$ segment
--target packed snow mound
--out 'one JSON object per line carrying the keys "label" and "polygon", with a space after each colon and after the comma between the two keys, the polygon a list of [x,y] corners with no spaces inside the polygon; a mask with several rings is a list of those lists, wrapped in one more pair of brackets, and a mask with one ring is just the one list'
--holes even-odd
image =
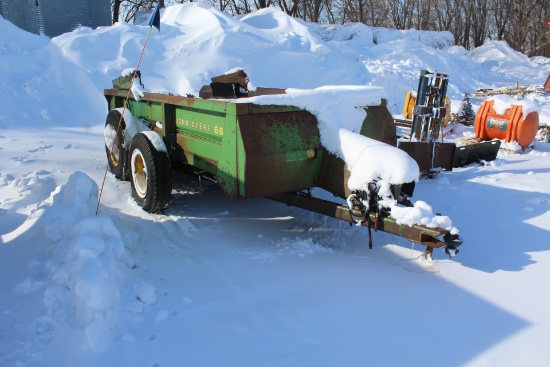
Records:
{"label": "packed snow mound", "polygon": [[[401,31],[367,27],[358,23],[339,25],[321,25],[298,20],[273,7],[259,10],[240,18],[229,16],[206,4],[188,3],[170,6],[161,11],[161,31],[152,33],[140,66],[147,91],[180,95],[197,95],[202,86],[211,83],[210,78],[237,67],[244,68],[256,87],[313,89],[325,85],[342,85],[359,84],[385,87],[388,92],[388,106],[391,112],[399,113],[406,92],[416,88],[420,70],[455,71],[451,78],[449,93],[462,97],[464,90],[468,92],[487,85],[477,85],[478,81],[491,80],[487,70],[463,55],[458,59],[451,51],[452,39],[447,32]],[[55,38],[52,42],[59,47],[66,58],[82,68],[93,78],[98,90],[108,87],[112,79],[118,77],[123,69],[133,67],[140,54],[149,27],[143,25],[133,25],[117,23],[111,27],[104,27],[94,30],[87,28],[79,29]],[[86,52],[101,46],[103,52]],[[471,79],[459,77],[466,74],[475,75]],[[373,31],[377,34],[377,45],[373,41]]]}
{"label": "packed snow mound", "polygon": [[245,16],[240,20],[244,23],[253,26],[254,28],[263,30],[268,35],[275,37],[274,40],[283,41],[295,39],[303,45],[309,45],[311,52],[329,52],[327,48],[322,43],[317,36],[310,32],[310,27],[297,19],[290,16],[279,9],[270,6],[269,8],[261,9]]}
{"label": "packed snow mound", "polygon": [[547,66],[550,65],[550,58],[542,56],[534,56],[530,58],[531,61],[537,65],[543,66]]}
{"label": "packed snow mound", "polygon": [[[103,109],[106,104],[104,98],[84,70],[70,62],[49,38],[36,35],[23,31],[4,19],[0,16],[0,94],[2,98],[2,108],[0,112],[0,121],[3,125],[30,128],[49,126],[62,124],[66,126],[88,126],[97,124],[99,116],[97,112]],[[83,110],[91,111],[88,114],[75,118]],[[60,101],[71,100],[70,104],[60,103]],[[80,97],[74,99],[75,94]]]}
{"label": "packed snow mound", "polygon": [[397,40],[417,41],[427,46],[438,49],[446,49],[454,45],[454,37],[451,32],[443,31],[442,32],[411,29],[407,30],[403,30],[383,28],[373,28],[374,40],[376,44],[391,42]]}
{"label": "packed snow mound", "polygon": [[283,44],[291,42],[307,46],[312,51],[322,47],[317,37],[309,31],[308,26],[301,23],[280,10],[272,7],[259,10],[238,19],[230,16],[206,4],[192,3],[171,6],[165,9],[161,18],[161,23],[184,30],[186,37],[199,42],[204,42],[210,40],[215,40],[222,42],[233,33],[249,36],[254,40],[266,42]]}
{"label": "packed snow mound", "polygon": [[98,194],[97,184],[88,176],[81,172],[76,172],[71,175],[66,183],[58,187],[49,199],[40,206],[46,210],[36,212],[37,218],[28,218],[36,221],[43,234],[37,232],[36,236],[45,235],[49,245],[43,250],[44,255],[35,261],[33,267],[43,267],[42,271],[32,273],[42,275],[39,279],[29,276],[20,283],[17,289],[25,293],[32,292],[44,286],[44,304],[47,312],[42,321],[48,332],[55,329],[55,324],[69,319],[82,327],[82,341],[89,350],[100,351],[107,349],[111,340],[111,332],[116,323],[121,294],[118,280],[121,270],[134,264],[126,253],[121,235],[110,218],[103,215],[95,216]]}
{"label": "packed snow mound", "polygon": [[[545,64],[542,69],[540,64],[536,63],[523,54],[511,48],[506,41],[486,41],[483,45],[475,49],[468,54],[472,60],[482,65],[485,69],[502,74],[504,78],[514,81],[518,81],[520,85],[543,85],[550,71],[550,64]],[[534,70],[537,70],[535,79],[533,78]]]}
{"label": "packed snow mound", "polygon": [[458,234],[458,229],[452,226],[452,222],[448,216],[445,216],[434,214],[431,206],[425,202],[420,200],[415,202],[413,207],[407,207],[391,206],[391,216],[397,220],[395,221],[399,224],[411,226],[418,224],[424,225],[430,228],[442,228],[450,231],[451,234]]}
{"label": "packed snow mound", "polygon": [[347,23],[342,25],[338,24],[318,25],[317,27],[313,24],[311,24],[311,28],[320,36],[323,41],[327,42],[331,42],[337,45],[342,44],[346,46],[352,45],[356,47],[374,47],[373,32],[371,28],[361,23]]}
{"label": "packed snow mound", "polygon": [[200,40],[202,38],[206,39],[211,38],[215,38],[221,35],[226,31],[238,31],[239,21],[228,15],[206,4],[197,3],[192,6],[185,4],[171,6],[165,9],[161,18],[161,23],[178,28],[182,27],[186,29],[192,29],[196,31],[189,35],[191,38]]}

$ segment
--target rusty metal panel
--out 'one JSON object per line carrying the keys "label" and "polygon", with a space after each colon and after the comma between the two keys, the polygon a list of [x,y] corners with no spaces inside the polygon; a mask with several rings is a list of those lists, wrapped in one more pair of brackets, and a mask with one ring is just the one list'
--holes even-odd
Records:
{"label": "rusty metal panel", "polygon": [[244,169],[243,183],[244,190],[241,194],[246,197],[268,196],[277,193],[289,191],[295,191],[316,186],[318,182],[322,159],[322,149],[316,118],[307,111],[265,114],[241,116],[237,120],[245,156],[243,161],[244,167],[238,167]]}
{"label": "rusty metal panel", "polygon": [[[254,91],[248,91],[247,97],[251,97],[265,95],[269,95],[284,94],[286,93],[285,89],[275,88],[267,88],[259,87]],[[214,98],[211,85],[204,85],[199,92],[199,97],[203,99],[209,99]]]}
{"label": "rusty metal panel", "polygon": [[260,105],[248,104],[248,114],[263,114],[294,112],[299,112],[304,110],[298,107],[291,106],[271,105]]}
{"label": "rusty metal panel", "polygon": [[360,134],[367,137],[383,142],[392,146],[395,146],[397,142],[396,133],[396,129],[393,118],[385,106],[373,106],[365,108],[367,115],[361,127]]}
{"label": "rusty metal panel", "polygon": [[471,163],[478,162],[482,160],[488,161],[492,161],[496,159],[501,144],[501,140],[494,140],[492,141],[480,142],[468,145],[457,147],[456,150],[453,162],[453,167],[461,167],[467,165]]}
{"label": "rusty metal panel", "polygon": [[342,159],[337,157],[325,150],[323,152],[323,159],[318,186],[330,192],[339,197],[344,198],[348,197],[351,193],[347,185],[350,176],[350,172]]}

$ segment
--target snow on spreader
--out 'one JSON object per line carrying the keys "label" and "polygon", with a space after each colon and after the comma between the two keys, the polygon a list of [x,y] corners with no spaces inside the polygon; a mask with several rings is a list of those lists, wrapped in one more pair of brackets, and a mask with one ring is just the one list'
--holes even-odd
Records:
{"label": "snow on spreader", "polygon": [[[385,105],[384,92],[382,88],[359,86],[328,86],[311,90],[252,88],[243,70],[214,78],[212,85],[203,87],[198,98],[134,91],[134,98],[126,99],[132,85],[131,76],[124,76],[113,80],[113,88],[104,91],[110,108],[105,127],[105,140],[110,169],[117,179],[130,179],[134,200],[147,211],[157,212],[165,208],[170,200],[171,186],[171,165],[184,165],[216,182],[231,197],[237,200],[264,197],[369,228],[369,245],[372,246],[371,229],[389,232],[426,246],[426,256],[430,257],[434,248],[444,247],[449,255],[455,254],[462,241],[448,216],[434,215],[428,203],[411,201],[415,183],[419,177],[419,165],[405,152],[396,147],[396,132],[392,117]],[[329,201],[312,196],[310,188],[324,189],[340,199]]]}

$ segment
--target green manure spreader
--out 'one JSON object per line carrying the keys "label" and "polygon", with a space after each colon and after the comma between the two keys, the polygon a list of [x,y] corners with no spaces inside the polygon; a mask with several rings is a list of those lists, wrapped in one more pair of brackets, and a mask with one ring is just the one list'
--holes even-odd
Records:
{"label": "green manure spreader", "polygon": [[[159,212],[169,204],[172,187],[171,168],[186,166],[217,183],[227,195],[236,200],[264,197],[359,225],[368,226],[369,246],[372,246],[371,229],[391,233],[426,246],[426,257],[430,257],[434,248],[443,247],[449,255],[456,253],[462,241],[456,231],[413,223],[400,224],[391,215],[391,210],[379,203],[389,195],[378,192],[380,188],[375,179],[360,190],[351,190],[348,186],[350,171],[345,161],[323,147],[317,117],[304,109],[290,105],[263,105],[247,101],[246,97],[284,94],[285,90],[266,88],[247,91],[240,75],[230,77],[213,78],[210,86],[203,87],[199,98],[153,93],[143,93],[137,98],[131,98],[132,76],[122,77],[113,80],[113,88],[104,90],[109,109],[105,127],[105,141],[110,170],[117,179],[131,181],[133,199],[146,211]],[[367,114],[360,130],[360,135],[386,143],[393,149],[396,145],[396,131],[393,119],[382,100],[381,104],[365,107]],[[396,207],[411,207],[414,181],[391,185],[391,197]],[[318,187],[325,190],[337,197],[333,202],[312,196],[310,189]]]}

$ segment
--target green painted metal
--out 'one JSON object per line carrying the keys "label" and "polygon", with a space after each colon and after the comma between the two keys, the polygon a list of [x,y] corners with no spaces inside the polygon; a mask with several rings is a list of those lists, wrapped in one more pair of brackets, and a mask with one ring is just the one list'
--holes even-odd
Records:
{"label": "green painted metal", "polygon": [[117,78],[113,80],[113,87],[117,89],[119,89],[128,90],[132,85],[133,74],[128,76],[122,76]]}
{"label": "green painted metal", "polygon": [[[242,159],[243,151],[242,146],[239,150],[239,144],[236,120],[235,115],[227,115],[224,126],[223,137],[221,145],[220,154],[218,161],[216,176],[219,184],[227,194],[234,198],[239,198],[239,180],[242,179],[242,174],[239,178],[239,166],[242,165]],[[239,159],[241,156],[241,164],[239,164]]]}
{"label": "green painted metal", "polygon": [[[143,120],[158,128],[165,141],[172,159],[178,160],[214,175],[225,192],[233,198],[238,199],[266,196],[283,191],[297,191],[315,186],[319,179],[322,160],[322,148],[315,117],[302,109],[292,106],[259,105],[212,100],[207,100],[160,94],[145,93],[139,100],[129,99],[127,108],[135,117]],[[108,89],[104,91],[111,109],[123,106],[128,91],[121,89]]]}

